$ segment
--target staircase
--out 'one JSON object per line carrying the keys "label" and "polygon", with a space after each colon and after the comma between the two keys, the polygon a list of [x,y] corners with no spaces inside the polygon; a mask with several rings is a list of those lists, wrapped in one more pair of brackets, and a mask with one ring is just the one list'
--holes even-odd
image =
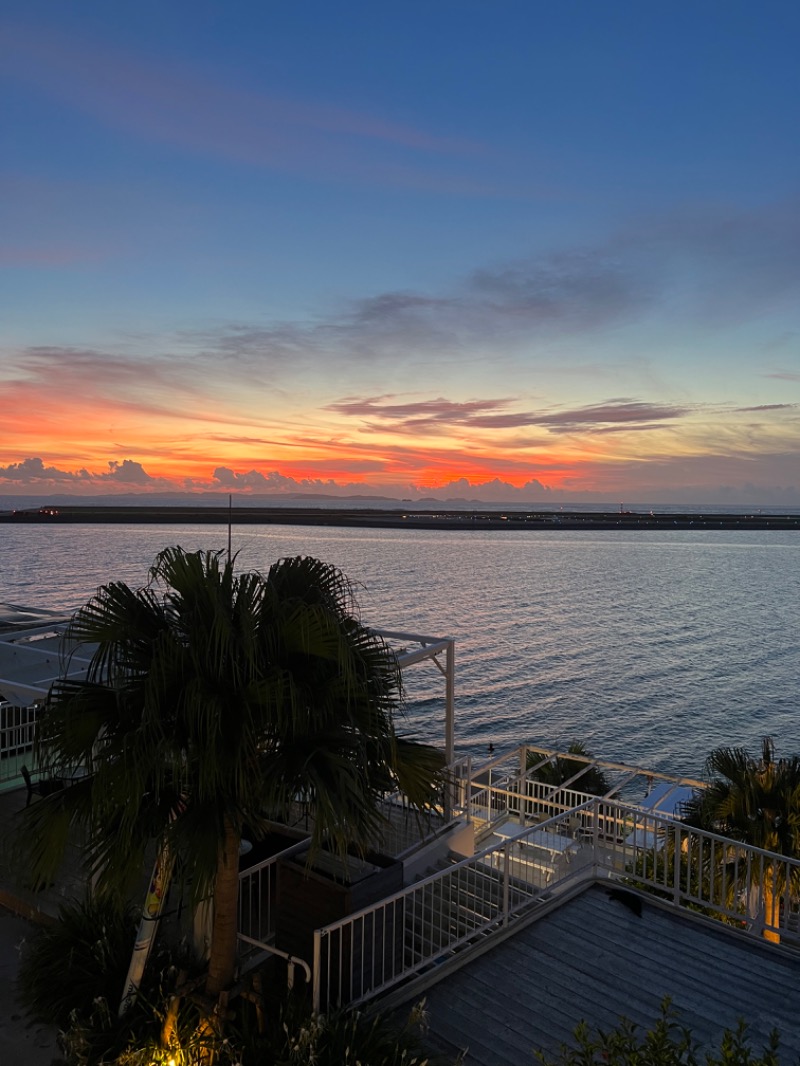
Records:
{"label": "staircase", "polygon": [[[406,901],[404,950],[406,966],[412,967],[441,953],[451,955],[465,946],[488,936],[499,922],[503,913],[506,888],[503,873],[478,862],[453,870],[453,875],[428,883]],[[541,900],[541,892],[509,877],[507,906],[513,912]],[[463,859],[451,853],[439,864],[426,870],[423,879],[456,865]]]}

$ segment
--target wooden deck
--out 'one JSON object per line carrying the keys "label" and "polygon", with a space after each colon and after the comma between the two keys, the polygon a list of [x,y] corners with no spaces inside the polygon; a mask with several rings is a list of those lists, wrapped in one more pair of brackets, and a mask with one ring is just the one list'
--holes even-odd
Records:
{"label": "wooden deck", "polygon": [[605,886],[594,886],[448,976],[424,993],[431,1026],[429,1040],[434,1049],[448,1053],[468,1046],[466,1066],[526,1066],[533,1063],[533,1048],[554,1054],[562,1043],[572,1044],[574,1027],[584,1018],[591,1028],[612,1028],[623,1015],[645,1029],[655,1023],[663,997],[670,996],[682,1024],[688,1026],[702,1045],[715,1044],[725,1028],[734,1028],[741,1017],[749,1023],[753,1046],[762,1047],[773,1027],[780,1031],[782,1062],[795,1063],[800,1053],[800,954],[748,939],[716,923],[669,910],[644,896],[641,917],[609,896]]}

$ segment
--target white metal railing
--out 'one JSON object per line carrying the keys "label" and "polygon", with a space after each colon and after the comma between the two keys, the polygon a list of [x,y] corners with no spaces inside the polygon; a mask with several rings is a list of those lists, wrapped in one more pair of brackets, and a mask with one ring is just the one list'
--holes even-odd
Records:
{"label": "white metal railing", "polygon": [[278,861],[308,849],[308,840],[302,840],[288,848],[240,872],[239,879],[238,927],[237,931],[240,959],[256,948],[261,951],[283,955],[270,942],[275,933],[275,900]]}
{"label": "white metal railing", "polygon": [[450,787],[450,800],[452,812],[464,813],[466,801],[470,793],[473,770],[472,756],[468,755],[455,760],[448,768]]}
{"label": "white metal railing", "polygon": [[398,858],[439,834],[452,821],[446,817],[446,802],[440,807],[435,807],[425,810],[420,810],[411,805],[404,793],[398,791],[387,796],[379,803],[378,809],[384,820],[373,836],[370,847],[381,853]]}
{"label": "white metal railing", "polygon": [[581,846],[570,836],[560,833],[557,819],[521,830],[513,839],[506,839],[373,905],[314,931],[314,1006],[316,1010],[363,1002],[430,966],[439,959],[488,934],[538,902],[555,880],[563,881],[572,876],[571,859]]}
{"label": "white metal railing", "polygon": [[798,912],[800,908],[800,862],[766,852],[615,801],[591,797],[573,809],[520,832],[369,907],[314,932],[313,1001],[315,1010],[363,1003],[502,928],[519,915],[535,908],[566,882],[608,876],[654,892],[676,907],[690,906],[752,935],[797,943]]}
{"label": "white metal railing", "polygon": [[20,766],[25,762],[32,769],[32,753],[38,708],[35,706],[21,707],[5,702],[0,702],[0,782],[22,781]]}
{"label": "white metal railing", "polygon": [[518,773],[512,774],[502,767],[492,767],[487,771],[482,771],[477,782],[470,780],[463,801],[463,810],[474,822],[491,824],[510,814],[521,817],[531,822],[544,820],[572,810],[595,797],[586,792],[529,778]]}
{"label": "white metal railing", "polygon": [[523,777],[513,783],[509,807],[511,811],[527,819],[551,818],[574,809],[595,798],[591,794],[571,788]]}
{"label": "white metal railing", "polygon": [[595,865],[599,870],[618,875],[622,874],[634,884],[649,888],[677,906],[691,906],[751,934],[769,939],[796,942],[797,913],[800,909],[800,861],[762,850],[719,835],[688,827],[679,821],[608,801],[597,801],[597,816],[591,831]]}

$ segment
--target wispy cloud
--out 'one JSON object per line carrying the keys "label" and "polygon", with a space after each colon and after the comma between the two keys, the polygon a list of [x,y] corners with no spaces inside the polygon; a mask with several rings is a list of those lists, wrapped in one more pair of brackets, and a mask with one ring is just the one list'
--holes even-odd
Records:
{"label": "wispy cloud", "polygon": [[794,403],[775,403],[773,404],[765,404],[753,406],[735,408],[736,411],[741,413],[754,412],[761,412],[779,410],[792,410],[797,409],[799,405]]}
{"label": "wispy cloud", "polygon": [[138,351],[130,354],[92,349],[49,347],[28,348],[1,372],[10,412],[15,408],[22,417],[29,417],[31,411],[47,407],[57,410],[69,402],[87,406],[92,403],[107,417],[111,409],[137,411],[142,416],[162,416],[179,417],[182,409],[208,397],[198,380],[180,360],[164,357],[145,357]]}
{"label": "wispy cloud", "polygon": [[[499,364],[530,374],[537,365],[565,377],[585,369],[588,338],[613,344],[620,328],[633,329],[646,347],[647,336],[674,335],[687,322],[719,335],[733,324],[760,320],[767,308],[793,308],[800,285],[800,211],[784,206],[726,215],[710,210],[701,217],[691,214],[645,220],[613,233],[605,242],[476,268],[438,291],[391,290],[352,300],[303,322],[239,323],[200,332],[185,331],[184,343],[267,372],[281,372],[289,368],[358,368],[422,366],[469,365],[472,370],[484,363],[488,351]],[[550,345],[578,341],[568,358],[552,359]],[[764,377],[797,381],[794,370],[781,366]],[[590,363],[592,377],[608,375],[609,366],[599,359]],[[632,360],[629,338],[614,359],[617,364]]]}
{"label": "wispy cloud", "polygon": [[647,275],[657,281],[661,300],[674,312],[677,306],[694,320],[717,326],[728,326],[795,301],[800,284],[800,214],[797,201],[783,201],[745,210],[705,204],[694,210],[687,208],[627,225],[612,236],[605,246],[608,256],[619,255],[630,267],[638,262]]}
{"label": "wispy cloud", "polygon": [[[159,338],[130,336],[109,347],[29,347],[2,360],[4,432],[15,448],[2,454],[4,478],[16,484],[90,480],[92,485],[154,487],[151,470],[192,478],[192,483],[251,492],[285,491],[288,484],[420,487],[458,482],[526,484],[532,480],[584,490],[591,480],[616,488],[622,473],[642,488],[631,472],[640,465],[679,478],[680,463],[707,460],[743,480],[745,469],[772,464],[789,487],[787,456],[799,454],[798,406],[783,383],[800,381],[788,356],[767,373],[755,364],[750,372],[758,390],[723,395],[695,397],[691,380],[678,391],[659,373],[646,373],[647,355],[629,347],[627,360],[616,352],[616,340],[632,328],[639,339],[681,309],[702,318],[711,333],[721,302],[688,289],[684,267],[695,255],[704,261],[706,285],[739,291],[735,317],[759,319],[764,295],[760,282],[749,305],[744,280],[766,257],[777,303],[788,300],[795,269],[791,233],[780,236],[770,212],[758,238],[752,217],[670,231],[655,224],[619,235],[602,246],[479,268],[437,291],[384,291],[344,302],[305,321],[234,322]],[[553,376],[570,383],[554,396]],[[777,473],[751,476],[777,485]]]}
{"label": "wispy cloud", "polygon": [[374,397],[370,398],[347,398],[329,405],[328,409],[343,415],[372,420],[391,427],[395,431],[420,433],[427,429],[442,429],[456,426],[488,430],[511,429],[529,426],[547,427],[557,433],[617,424],[626,428],[681,418],[690,413],[689,408],[656,404],[629,399],[613,400],[604,404],[588,406],[576,409],[536,412],[506,410],[513,402],[509,399],[488,399],[458,403],[443,398],[402,403],[387,402],[392,398]]}
{"label": "wispy cloud", "polygon": [[779,370],[764,375],[765,377],[777,380],[795,382],[800,382],[800,372],[789,371],[787,370]]}
{"label": "wispy cloud", "polygon": [[51,244],[47,245],[39,243],[27,245],[19,244],[13,245],[3,243],[0,238],[0,268],[12,268],[17,269],[31,267],[58,269],[84,264],[97,263],[104,257],[102,253],[95,249],[87,247]]}
{"label": "wispy cloud", "polygon": [[442,398],[401,403],[391,402],[392,397],[369,397],[365,398],[345,398],[329,405],[327,409],[350,416],[382,419],[392,423],[412,420],[417,423],[429,422],[465,425],[471,423],[485,412],[491,412],[508,405],[511,401],[503,399],[492,399],[456,402]]}
{"label": "wispy cloud", "polygon": [[29,83],[112,128],[145,139],[211,157],[283,171],[312,173],[324,158],[326,175],[353,175],[400,184],[438,181],[451,191],[464,181],[453,167],[452,180],[447,175],[447,161],[479,158],[486,149],[475,141],[392,120],[377,114],[345,108],[330,100],[308,101],[273,95],[222,81],[213,69],[192,67],[185,63],[144,60],[107,44],[7,23],[3,28],[2,58],[5,75]]}
{"label": "wispy cloud", "polygon": [[561,411],[539,417],[536,424],[549,426],[565,431],[584,426],[605,426],[609,424],[617,424],[627,426],[679,419],[690,413],[690,409],[684,407],[663,405],[627,399],[622,399],[598,405],[591,405],[573,410]]}

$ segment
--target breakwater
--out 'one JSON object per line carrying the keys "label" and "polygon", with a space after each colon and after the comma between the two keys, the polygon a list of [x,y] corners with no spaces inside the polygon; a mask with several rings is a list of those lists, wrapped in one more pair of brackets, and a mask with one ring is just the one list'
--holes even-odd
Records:
{"label": "breakwater", "polygon": [[115,505],[104,504],[96,506],[66,506],[34,508],[0,513],[0,522],[14,523],[151,524],[176,525],[288,525],[366,528],[448,530],[613,530],[636,531],[659,530],[800,530],[800,514],[665,512],[609,511],[562,511],[463,509],[383,509],[375,508],[220,506]]}

